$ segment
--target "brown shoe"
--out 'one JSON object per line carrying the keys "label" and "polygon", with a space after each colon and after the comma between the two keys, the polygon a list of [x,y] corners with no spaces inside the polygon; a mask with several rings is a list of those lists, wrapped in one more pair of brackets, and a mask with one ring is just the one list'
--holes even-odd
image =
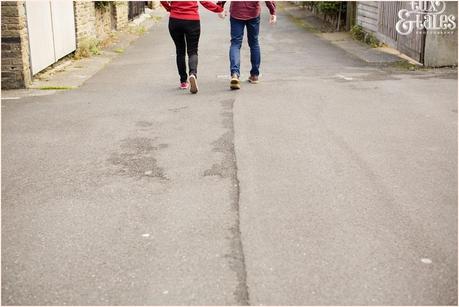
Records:
{"label": "brown shoe", "polygon": [[259,81],[258,76],[254,75],[251,75],[248,79],[249,82],[253,84],[257,84]]}
{"label": "brown shoe", "polygon": [[240,89],[240,82],[239,77],[235,74],[233,74],[231,79],[230,86],[231,89],[234,90]]}

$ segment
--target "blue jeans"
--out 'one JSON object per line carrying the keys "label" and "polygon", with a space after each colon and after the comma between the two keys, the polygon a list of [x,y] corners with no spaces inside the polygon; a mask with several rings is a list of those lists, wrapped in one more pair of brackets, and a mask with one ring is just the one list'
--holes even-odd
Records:
{"label": "blue jeans", "polygon": [[244,33],[244,27],[247,27],[247,32],[248,42],[250,49],[250,57],[252,68],[249,74],[259,76],[259,70],[261,59],[260,48],[258,39],[259,31],[260,20],[260,16],[257,17],[249,20],[239,20],[232,17],[230,18],[231,28],[231,45],[229,54],[230,60],[230,65],[231,75],[236,74],[240,77],[240,49],[242,44]]}

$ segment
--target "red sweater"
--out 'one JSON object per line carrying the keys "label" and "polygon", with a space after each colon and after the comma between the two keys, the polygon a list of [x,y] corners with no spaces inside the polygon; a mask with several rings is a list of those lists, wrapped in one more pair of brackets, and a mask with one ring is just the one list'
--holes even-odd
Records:
{"label": "red sweater", "polygon": [[[160,1],[163,7],[170,13],[170,17],[172,18],[188,20],[199,20],[200,18],[198,10],[198,1]],[[207,9],[213,12],[219,13],[224,11],[221,6],[217,5],[212,2],[208,1],[199,1],[201,5],[202,5]]]}

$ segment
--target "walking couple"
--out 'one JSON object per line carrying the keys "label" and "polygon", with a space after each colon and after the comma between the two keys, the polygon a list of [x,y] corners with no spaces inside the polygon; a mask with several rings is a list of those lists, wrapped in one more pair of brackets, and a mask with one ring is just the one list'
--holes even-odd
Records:
{"label": "walking couple", "polygon": [[[176,47],[176,58],[177,66],[180,77],[180,89],[190,89],[190,92],[194,94],[198,92],[197,76],[198,54],[198,49],[200,33],[200,18],[198,10],[198,2],[207,9],[218,14],[221,19],[225,18],[224,6],[226,1],[220,1],[216,4],[209,1],[161,1],[162,6],[170,13],[169,24],[169,31]],[[248,43],[250,48],[250,58],[252,66],[248,80],[251,83],[258,83],[259,69],[261,60],[260,49],[258,38],[260,22],[260,6],[259,1],[232,1],[230,6],[231,44],[229,53],[231,78],[230,84],[230,88],[234,90],[240,89],[240,49],[242,44],[244,33],[244,28],[247,28]],[[276,6],[274,1],[264,1],[270,12],[270,24],[276,23]],[[188,57],[189,76],[188,77],[186,66],[186,53]]]}

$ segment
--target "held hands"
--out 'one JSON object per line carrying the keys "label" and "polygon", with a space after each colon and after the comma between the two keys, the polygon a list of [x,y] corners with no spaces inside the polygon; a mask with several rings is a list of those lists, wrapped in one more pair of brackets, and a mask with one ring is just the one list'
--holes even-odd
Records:
{"label": "held hands", "polygon": [[218,15],[221,19],[225,19],[226,13],[226,11],[222,11],[224,12],[218,13]]}
{"label": "held hands", "polygon": [[272,26],[273,25],[277,22],[277,16],[275,15],[270,15],[269,22]]}

